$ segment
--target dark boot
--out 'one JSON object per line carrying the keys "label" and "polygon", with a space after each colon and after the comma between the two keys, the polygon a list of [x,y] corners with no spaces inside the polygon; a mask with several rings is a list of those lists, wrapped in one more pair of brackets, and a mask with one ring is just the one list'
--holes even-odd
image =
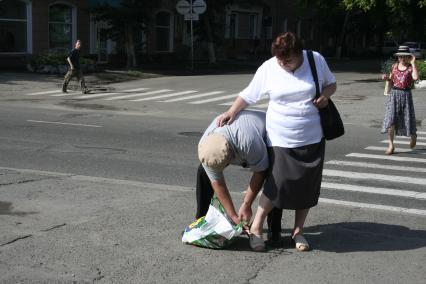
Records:
{"label": "dark boot", "polygon": [[68,84],[64,82],[62,86],[62,91],[63,93],[67,93],[67,86]]}

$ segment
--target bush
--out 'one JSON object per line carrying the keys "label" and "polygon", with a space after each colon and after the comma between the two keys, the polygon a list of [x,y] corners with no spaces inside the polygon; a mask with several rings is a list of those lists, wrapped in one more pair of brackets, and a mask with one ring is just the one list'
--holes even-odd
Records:
{"label": "bush", "polygon": [[[57,66],[64,65],[68,65],[68,62],[65,60],[68,56],[68,54],[58,53],[51,53],[53,54],[36,55],[31,61],[31,65],[36,69],[43,65],[49,65],[57,67]],[[79,62],[83,65],[91,65],[95,64],[94,60],[87,58],[81,57]]]}
{"label": "bush", "polygon": [[426,80],[426,62],[424,61],[419,61],[421,60],[417,61],[416,59],[416,64],[418,72],[419,72],[419,76],[420,80]]}

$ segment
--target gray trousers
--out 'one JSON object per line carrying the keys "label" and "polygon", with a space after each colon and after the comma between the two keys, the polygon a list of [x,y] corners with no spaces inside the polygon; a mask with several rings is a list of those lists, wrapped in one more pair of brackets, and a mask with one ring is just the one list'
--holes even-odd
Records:
{"label": "gray trousers", "polygon": [[82,91],[86,89],[85,81],[84,78],[83,74],[81,70],[72,69],[68,69],[70,70],[65,74],[62,90],[62,91],[66,92],[67,91],[67,87],[70,81],[73,77],[76,77],[80,84],[80,87]]}

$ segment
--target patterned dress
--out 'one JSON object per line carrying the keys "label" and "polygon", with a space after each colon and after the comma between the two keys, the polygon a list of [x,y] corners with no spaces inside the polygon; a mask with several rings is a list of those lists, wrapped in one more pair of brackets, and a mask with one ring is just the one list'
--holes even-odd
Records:
{"label": "patterned dress", "polygon": [[416,123],[414,107],[412,96],[411,87],[413,83],[412,74],[412,66],[407,67],[406,70],[398,70],[398,64],[392,69],[392,87],[391,92],[385,103],[385,114],[381,131],[381,133],[386,133],[391,126],[395,125],[395,135],[400,136],[407,136],[416,135]]}

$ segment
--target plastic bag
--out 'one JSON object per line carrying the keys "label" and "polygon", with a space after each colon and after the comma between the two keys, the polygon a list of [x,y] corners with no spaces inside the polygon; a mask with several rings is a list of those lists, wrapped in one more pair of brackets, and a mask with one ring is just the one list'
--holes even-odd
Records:
{"label": "plastic bag", "polygon": [[[185,229],[182,238],[183,243],[191,244],[196,246],[215,249],[221,249],[230,245],[233,241],[233,239],[241,234],[243,230],[243,223],[236,225],[230,221],[225,212],[223,207],[215,195],[214,196],[209,207],[207,214],[189,225]],[[217,207],[213,206],[216,201],[218,203]]]}
{"label": "plastic bag", "polygon": [[390,81],[386,80],[384,90],[384,95],[386,96],[390,95],[392,85]]}

